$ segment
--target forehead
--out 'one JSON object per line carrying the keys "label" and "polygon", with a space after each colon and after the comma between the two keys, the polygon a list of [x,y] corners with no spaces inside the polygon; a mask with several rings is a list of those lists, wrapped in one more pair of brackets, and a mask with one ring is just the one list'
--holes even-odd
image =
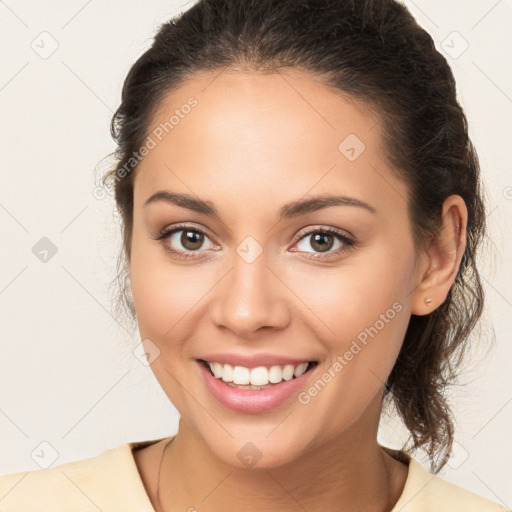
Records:
{"label": "forehead", "polygon": [[154,142],[154,146],[139,165],[135,182],[136,200],[139,204],[157,190],[170,189],[199,195],[207,199],[220,195],[229,203],[252,207],[271,201],[277,204],[296,199],[304,195],[336,191],[358,197],[376,205],[386,201],[395,201],[406,196],[405,186],[393,176],[386,160],[378,114],[367,105],[342,92],[327,86],[315,77],[293,70],[266,75],[248,72],[219,70],[198,73],[163,98],[147,132]]}

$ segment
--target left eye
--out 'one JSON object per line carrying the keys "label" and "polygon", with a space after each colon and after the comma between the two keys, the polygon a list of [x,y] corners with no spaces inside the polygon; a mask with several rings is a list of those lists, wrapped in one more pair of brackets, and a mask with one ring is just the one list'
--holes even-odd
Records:
{"label": "left eye", "polygon": [[[306,248],[311,247],[322,254],[330,251],[334,248],[334,252],[345,244],[348,245],[350,241],[341,234],[328,231],[316,231],[308,233],[300,238],[299,243],[297,246],[300,251],[307,252]],[[303,248],[300,247],[301,243],[304,243],[308,247]],[[338,247],[335,247],[337,242]],[[310,237],[309,241],[306,240]]]}

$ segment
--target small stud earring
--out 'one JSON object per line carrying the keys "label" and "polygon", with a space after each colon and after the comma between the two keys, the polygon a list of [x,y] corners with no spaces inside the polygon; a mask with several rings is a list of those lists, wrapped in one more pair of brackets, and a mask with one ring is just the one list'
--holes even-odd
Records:
{"label": "small stud earring", "polygon": [[429,305],[432,301],[432,299],[428,297],[426,298],[425,299],[426,304],[427,304]]}

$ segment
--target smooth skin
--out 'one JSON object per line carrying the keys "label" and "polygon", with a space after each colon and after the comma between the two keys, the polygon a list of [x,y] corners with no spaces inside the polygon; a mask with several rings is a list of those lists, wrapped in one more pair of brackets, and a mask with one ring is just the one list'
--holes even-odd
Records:
{"label": "smooth skin", "polygon": [[[382,512],[391,510],[401,494],[407,477],[407,466],[386,454],[376,441],[385,383],[398,355],[411,314],[426,315],[443,303],[454,281],[466,244],[467,209],[461,196],[449,196],[443,205],[443,234],[416,254],[407,208],[408,187],[395,177],[384,153],[379,116],[367,106],[292,68],[268,76],[244,70],[199,73],[165,98],[152,121],[151,129],[164,122],[192,96],[198,103],[140,162],[134,184],[134,218],[130,268],[132,292],[142,340],[149,339],[161,352],[150,366],[161,386],[180,414],[179,433],[166,451],[162,466],[160,496],[163,510],[236,511],[320,511],[333,510]],[[274,354],[319,362],[307,379],[306,391],[343,354],[362,331],[374,324],[396,302],[403,307],[325,387],[305,405],[294,396],[275,409],[259,414],[239,413],[224,407],[210,394],[199,371],[197,359],[208,353]],[[342,195],[368,202],[376,211],[349,205],[331,206],[293,218],[278,220],[278,211],[286,203],[322,195]],[[165,440],[133,454],[150,498],[156,509],[157,475]],[[163,201],[143,203],[158,190],[190,195],[215,205],[220,219]],[[155,240],[161,230],[183,222],[206,233],[202,245],[182,244],[181,231],[161,241]],[[312,236],[322,228],[336,228],[357,243],[349,247],[332,235],[319,248]],[[353,133],[366,147],[352,162],[337,147]],[[264,251],[249,264],[236,249],[250,235]],[[236,455],[248,441],[261,451],[261,459],[250,469]],[[166,246],[188,255],[186,260],[168,252]]]}

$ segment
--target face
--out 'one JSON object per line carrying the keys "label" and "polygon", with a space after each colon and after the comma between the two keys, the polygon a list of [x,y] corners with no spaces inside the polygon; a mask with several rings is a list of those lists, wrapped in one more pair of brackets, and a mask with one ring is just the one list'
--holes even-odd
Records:
{"label": "face", "polygon": [[133,297],[141,336],[153,361],[151,367],[162,388],[179,411],[182,423],[219,458],[227,463],[242,466],[244,450],[258,455],[260,467],[281,465],[353,432],[375,437],[384,384],[399,353],[411,313],[411,293],[420,279],[407,211],[407,186],[394,176],[385,157],[379,118],[367,107],[297,71],[293,70],[266,76],[241,72],[201,73],[167,96],[152,121],[151,147],[139,165],[134,185],[134,217],[130,267]]}

